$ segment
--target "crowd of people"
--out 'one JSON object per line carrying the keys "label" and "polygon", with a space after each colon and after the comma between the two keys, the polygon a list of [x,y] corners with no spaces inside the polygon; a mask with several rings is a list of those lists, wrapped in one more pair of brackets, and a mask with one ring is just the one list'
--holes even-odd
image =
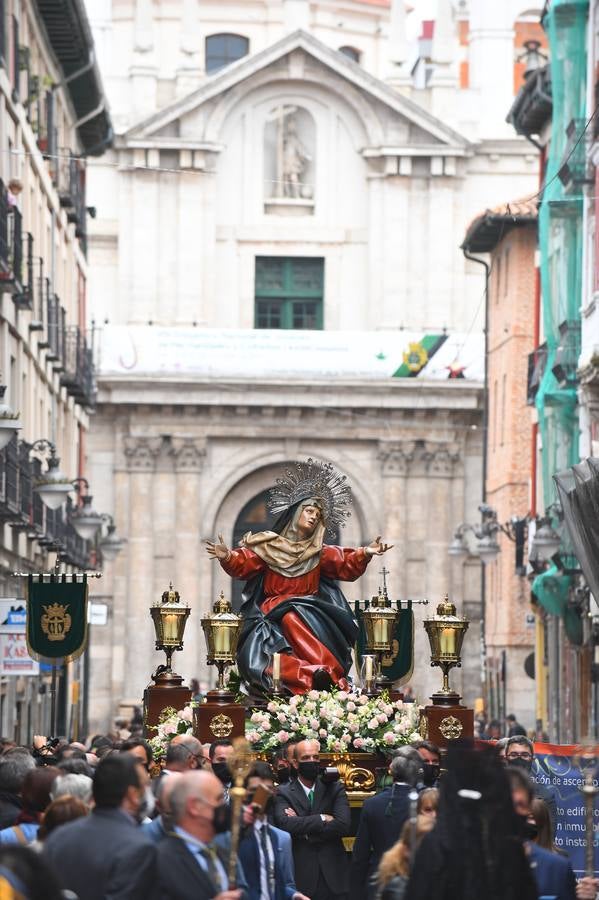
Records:
{"label": "crowd of people", "polygon": [[[328,900],[585,900],[597,896],[599,881],[589,877],[576,880],[568,859],[555,846],[555,797],[531,777],[535,747],[525,735],[517,733],[485,748],[456,744],[442,761],[439,749],[427,740],[395,751],[377,792],[365,800],[361,809],[351,806],[337,770],[322,767],[319,742],[308,740],[284,745],[268,759],[254,762],[247,776],[236,853],[232,853],[231,772],[228,765],[234,748],[226,738],[206,746],[191,735],[177,735],[169,745],[161,767],[155,766],[150,745],[120,722],[113,735],[96,735],[85,743],[38,739],[30,749],[0,739],[0,900]],[[355,832],[351,856],[345,842]]]}

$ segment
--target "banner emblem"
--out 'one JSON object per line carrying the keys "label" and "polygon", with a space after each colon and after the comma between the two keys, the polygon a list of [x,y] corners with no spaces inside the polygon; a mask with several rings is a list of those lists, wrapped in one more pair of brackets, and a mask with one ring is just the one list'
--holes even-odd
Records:
{"label": "banner emblem", "polygon": [[41,628],[47,636],[49,641],[63,641],[68,633],[71,629],[72,619],[68,612],[68,605],[61,605],[55,602],[53,605],[42,607],[45,611],[41,618]]}

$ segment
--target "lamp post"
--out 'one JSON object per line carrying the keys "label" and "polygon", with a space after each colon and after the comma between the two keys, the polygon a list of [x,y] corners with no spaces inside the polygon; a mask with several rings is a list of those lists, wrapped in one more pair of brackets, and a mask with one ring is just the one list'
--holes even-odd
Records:
{"label": "lamp post", "polygon": [[[93,541],[102,524],[102,515],[95,511],[92,506],[93,497],[89,493],[85,493],[81,497],[81,505],[73,511],[70,517],[70,521],[77,534],[85,541]],[[89,483],[86,478],[81,477],[72,480],[71,485],[81,496],[82,486],[89,492]]]}
{"label": "lamp post", "polygon": [[103,523],[107,523],[107,533],[100,540],[98,546],[103,558],[108,561],[113,561],[125,546],[126,539],[119,536],[116,531],[116,526],[112,515],[108,514],[102,514],[101,518]]}
{"label": "lamp post", "polygon": [[38,439],[29,448],[30,453],[36,452],[46,458],[47,468],[35,482],[33,489],[40,497],[43,503],[52,510],[58,509],[66,500],[73,487],[72,482],[60,471],[60,459],[56,453],[56,447],[54,443],[46,439]]}
{"label": "lamp post", "polygon": [[2,450],[18,432],[22,427],[19,414],[14,412],[4,398],[7,387],[4,385],[0,385],[0,450]]}

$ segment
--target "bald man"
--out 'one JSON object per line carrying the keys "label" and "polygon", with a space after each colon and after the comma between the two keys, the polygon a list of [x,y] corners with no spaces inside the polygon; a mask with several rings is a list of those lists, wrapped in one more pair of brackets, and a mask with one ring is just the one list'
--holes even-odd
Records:
{"label": "bald man", "polygon": [[237,864],[237,887],[229,890],[228,873],[229,854],[217,836],[229,830],[229,808],[224,799],[223,783],[211,773],[200,771],[191,771],[180,776],[170,793],[170,804],[174,830],[163,838],[158,848],[158,874],[162,900],[247,900],[247,887],[241,866]]}

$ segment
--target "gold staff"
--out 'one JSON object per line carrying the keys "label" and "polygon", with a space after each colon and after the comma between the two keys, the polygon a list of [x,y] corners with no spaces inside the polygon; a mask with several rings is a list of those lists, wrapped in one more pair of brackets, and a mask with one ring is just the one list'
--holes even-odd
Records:
{"label": "gold staff", "polygon": [[231,806],[231,839],[228,869],[229,890],[235,890],[237,882],[237,858],[241,829],[241,815],[245,791],[244,783],[252,765],[249,744],[242,736],[233,740],[234,752],[228,761],[228,765],[231,772],[234,784],[229,793]]}

